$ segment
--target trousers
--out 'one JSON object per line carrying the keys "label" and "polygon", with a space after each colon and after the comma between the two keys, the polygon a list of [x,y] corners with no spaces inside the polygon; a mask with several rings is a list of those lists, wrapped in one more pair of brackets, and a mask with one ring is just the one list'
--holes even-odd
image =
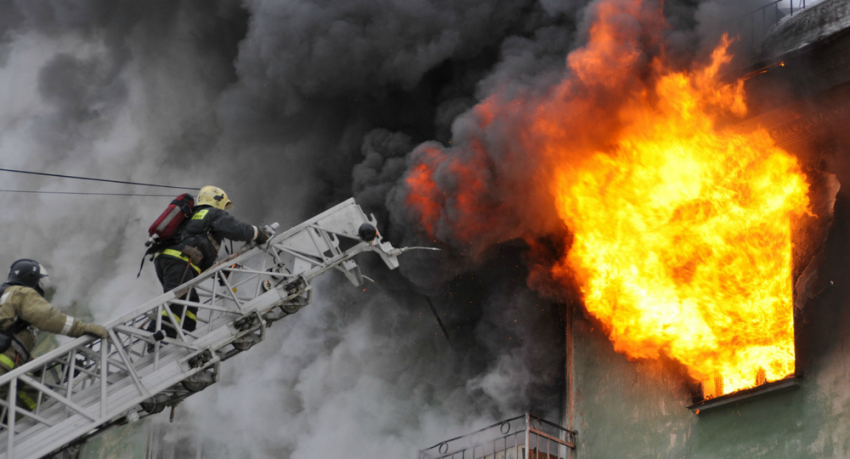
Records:
{"label": "trousers", "polygon": [[[159,255],[154,261],[157,276],[163,288],[164,293],[169,292],[184,283],[195,278],[198,274],[187,262],[176,257],[165,255]],[[196,329],[198,307],[190,307],[186,308],[182,305],[170,305],[170,309],[183,330],[192,331]],[[163,330],[170,338],[175,338],[177,334],[168,315],[163,310],[162,325]],[[191,291],[180,296],[179,299],[186,300],[188,294],[188,301],[199,302],[199,296],[193,288]],[[155,327],[155,321],[151,325]]]}

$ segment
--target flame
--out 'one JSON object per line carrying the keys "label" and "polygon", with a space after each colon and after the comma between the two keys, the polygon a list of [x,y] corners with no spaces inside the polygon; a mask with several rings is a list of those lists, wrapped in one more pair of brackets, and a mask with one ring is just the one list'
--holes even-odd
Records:
{"label": "flame", "polygon": [[440,208],[435,202],[438,198],[440,193],[435,184],[431,181],[430,177],[433,173],[428,164],[420,163],[414,167],[412,171],[408,174],[407,181],[408,186],[417,191],[414,193],[409,193],[406,205],[417,208],[421,216],[421,223],[425,230],[430,234],[435,234],[436,223],[440,213]]}
{"label": "flame", "polygon": [[[786,377],[795,371],[792,293],[792,221],[808,210],[808,183],[796,159],[778,147],[763,128],[744,133],[721,127],[727,119],[746,115],[743,79],[728,85],[718,78],[722,67],[730,62],[729,41],[725,36],[706,64],[684,72],[669,69],[661,52],[647,64],[641,46],[660,46],[664,28],[662,12],[637,0],[605,0],[598,2],[587,45],[567,57],[568,75],[545,99],[521,96],[503,104],[497,94],[475,108],[479,129],[466,136],[474,139],[464,150],[427,147],[407,177],[409,207],[417,210],[430,237],[468,239],[497,225],[487,212],[528,213],[529,203],[547,201],[572,233],[570,249],[549,269],[557,280],[578,283],[586,309],[603,323],[616,350],[631,358],[658,358],[662,353],[680,362],[716,396]],[[494,178],[451,189],[439,185],[434,177],[439,168],[457,179],[478,176],[488,147],[480,139],[492,138],[494,128],[516,133],[516,154],[537,165],[537,172],[524,180],[547,182],[546,193],[496,207],[482,207],[505,181],[516,180],[511,170],[488,166]],[[449,227],[451,234],[439,234],[438,227]]]}
{"label": "flame", "polygon": [[658,80],[656,104],[638,98],[622,112],[630,121],[614,141],[610,152],[600,152],[575,167],[567,165],[559,170],[553,188],[559,215],[574,233],[573,244],[564,262],[553,268],[557,272],[571,271],[579,281],[587,310],[607,325],[616,350],[634,358],[656,358],[663,352],[683,363],[695,378],[707,382],[720,375],[723,394],[754,386],[760,368],[769,380],[781,379],[794,372],[794,341],[792,307],[792,217],[808,208],[807,185],[795,158],[775,146],[765,131],[742,134],[715,129],[718,107],[739,112],[743,109],[741,91],[719,91],[715,65],[725,59],[725,42],[715,53],[712,65],[697,74],[669,73]]}

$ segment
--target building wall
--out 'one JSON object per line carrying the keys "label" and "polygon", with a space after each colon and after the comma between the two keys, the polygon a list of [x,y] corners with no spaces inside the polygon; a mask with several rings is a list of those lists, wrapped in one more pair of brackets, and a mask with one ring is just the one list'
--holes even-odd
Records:
{"label": "building wall", "polygon": [[850,458],[850,332],[850,271],[846,266],[850,253],[847,249],[850,226],[850,196],[844,192],[836,205],[836,221],[830,238],[827,274],[834,280],[836,286],[806,306],[799,345],[807,347],[798,362],[803,372],[801,389],[694,415],[687,407],[691,401],[691,394],[681,370],[672,362],[650,361],[628,362],[624,356],[614,352],[610,343],[592,319],[576,316],[573,327],[574,429],[578,430],[577,457],[582,458],[782,458]]}
{"label": "building wall", "polygon": [[168,415],[167,411],[134,423],[111,429],[88,440],[80,450],[79,459],[200,459],[206,457],[222,457],[214,453],[216,445],[207,445],[207,454],[203,454],[203,446],[192,437],[193,431],[182,422],[168,422]]}
{"label": "building wall", "polygon": [[833,173],[844,186],[836,198],[834,219],[822,255],[813,260],[821,282],[833,281],[834,285],[806,303],[796,319],[798,371],[802,376],[800,389],[694,415],[687,407],[692,402],[692,390],[682,368],[673,361],[630,361],[615,352],[596,321],[577,309],[572,320],[572,394],[573,428],[578,431],[577,457],[582,459],[599,458],[850,458],[850,133],[850,65],[844,65],[850,40],[846,31],[785,57],[792,64],[747,83],[762,100],[753,105],[766,108],[747,123],[752,126],[767,127],[787,149],[802,159],[809,170]]}
{"label": "building wall", "polygon": [[147,423],[143,421],[114,428],[90,439],[81,447],[79,459],[148,459],[147,449],[148,435]]}

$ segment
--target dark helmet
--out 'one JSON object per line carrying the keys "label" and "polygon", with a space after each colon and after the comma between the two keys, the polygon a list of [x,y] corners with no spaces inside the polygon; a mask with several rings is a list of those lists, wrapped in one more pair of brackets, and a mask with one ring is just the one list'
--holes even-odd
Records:
{"label": "dark helmet", "polygon": [[37,261],[29,259],[19,259],[11,265],[7,281],[7,284],[26,286],[37,290],[40,294],[44,295],[41,284],[42,279],[46,279],[48,276],[47,272]]}

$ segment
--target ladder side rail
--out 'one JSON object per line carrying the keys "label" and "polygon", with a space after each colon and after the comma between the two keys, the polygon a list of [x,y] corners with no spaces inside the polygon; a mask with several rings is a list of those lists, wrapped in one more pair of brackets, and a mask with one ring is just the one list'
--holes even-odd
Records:
{"label": "ladder side rail", "polygon": [[[37,457],[55,450],[59,446],[63,445],[109,421],[109,417],[100,417],[95,420],[86,420],[84,416],[77,415],[68,417],[62,422],[53,428],[41,429],[28,435],[24,431],[23,434],[16,434],[16,438],[22,438],[15,451],[21,455],[16,457]],[[115,405],[120,408],[133,406],[149,398],[141,395],[135,387],[126,386],[113,393],[109,399],[111,405]],[[172,371],[172,379],[166,379],[162,381],[163,387],[160,391],[180,382],[186,376],[181,376],[178,372]],[[175,362],[164,368],[178,364]],[[123,411],[119,409],[119,413]]]}
{"label": "ladder side rail", "polygon": [[[99,339],[90,337],[81,337],[37,359],[9,374],[5,375],[4,381],[16,381],[23,378],[25,384],[34,380],[26,381],[25,373],[41,368],[43,373],[49,367],[53,366],[68,367],[70,362],[73,367],[73,360],[69,361],[68,356],[76,356],[75,349],[85,348],[88,346],[93,347],[98,345]],[[40,389],[38,397],[40,401],[43,398],[51,399],[53,405],[58,407],[57,409],[61,411],[67,408],[79,408],[69,400],[50,395],[59,395],[46,386],[38,387],[41,385],[36,382],[35,384],[26,384],[36,389]],[[123,352],[123,344],[119,339],[112,338],[122,344],[114,347],[121,360],[124,364],[120,371],[127,372],[134,366],[132,360],[124,356],[119,355]],[[80,379],[72,379],[71,384],[66,385],[70,394],[73,383],[80,383]],[[128,315],[123,318],[131,317],[129,322],[134,323],[139,322],[140,318],[132,317]],[[101,387],[98,391],[102,394],[105,393],[105,387]],[[106,366],[109,367],[111,362],[107,359]],[[140,394],[145,398],[149,397],[149,394]],[[118,324],[128,321],[119,319]],[[143,385],[135,389],[143,389]],[[113,333],[114,334],[113,328],[108,329]],[[101,408],[101,414],[106,408]],[[15,387],[19,384],[12,383]],[[110,366],[116,366],[114,363]],[[20,436],[17,432],[15,435]],[[167,297],[170,295],[163,295]]]}
{"label": "ladder side rail", "polygon": [[[70,353],[62,352],[55,352],[55,356],[44,356],[48,358],[52,357],[56,357],[47,361],[42,358],[41,363],[42,369],[52,365],[61,366],[67,366],[70,364],[72,367],[75,360],[72,358],[77,356],[75,350],[80,349],[86,349],[86,347],[76,347],[75,345]],[[129,373],[133,373],[130,369],[134,367],[133,362],[125,356],[119,355],[123,352],[124,346],[129,347],[133,344],[128,345],[122,342],[121,346],[112,346],[118,351],[113,353],[120,359],[116,361],[107,360],[107,366],[118,367],[120,372]],[[114,333],[116,331],[124,335],[128,335],[126,332],[122,333],[121,326],[115,326],[114,328],[109,330]],[[97,340],[93,339],[82,339],[82,341],[89,341],[87,344],[96,343]],[[96,355],[96,352],[87,349],[89,358],[93,355]],[[81,383],[80,378],[76,378],[72,381],[75,383]],[[121,342],[117,337],[111,337],[113,341],[117,341]],[[93,378],[94,374],[89,372],[88,377]],[[136,336],[128,336],[131,340],[138,337]],[[39,365],[37,362],[33,366]],[[66,386],[70,389],[71,385]],[[167,339],[168,341],[172,341],[171,339]]]}
{"label": "ladder side rail", "polygon": [[[226,268],[222,261],[197,277],[185,283],[176,289],[161,295],[126,313],[122,316],[107,322],[104,326],[108,328],[137,318],[168,301],[181,295],[186,286],[199,284],[209,279],[221,270]],[[63,352],[67,352],[74,348],[94,341],[99,338],[83,336],[53,350],[5,374],[0,377],[0,386],[7,383],[16,375],[32,371],[39,365],[35,362],[40,359],[51,359]],[[359,209],[352,198],[329,210],[282,233],[277,235],[272,239],[271,244],[275,245],[291,236],[303,231],[311,225],[337,211],[353,205]],[[255,247],[226,262],[228,263],[240,263],[264,251]],[[351,234],[356,236],[356,227]]]}
{"label": "ladder side rail", "polygon": [[[107,422],[126,413],[128,409],[186,379],[219,363],[218,354],[194,369],[186,365],[186,359],[204,349],[217,350],[226,347],[241,335],[265,331],[264,321],[242,332],[233,326],[239,317],[268,312],[290,301],[297,309],[309,304],[310,280],[331,269],[338,268],[344,271],[360,270],[354,262],[341,266],[356,255],[370,250],[378,252],[391,269],[398,265],[395,259],[399,252],[379,239],[372,244],[361,241],[344,252],[339,250],[339,236],[357,240],[357,228],[364,222],[373,223],[351,199],[273,238],[266,246],[243,249],[191,281],[140,306],[107,324],[112,345],[105,348],[100,338],[80,337],[4,375],[0,380],[0,384],[19,385],[18,381],[40,391],[38,396],[51,418],[42,417],[42,421],[24,416],[21,427],[26,427],[26,432],[9,432],[8,441],[19,445],[13,450],[29,454],[37,451],[50,452]],[[153,342],[152,334],[136,327],[155,318],[158,329],[162,320],[174,321],[174,314],[161,318],[159,311],[167,311],[170,304],[192,305],[209,311],[207,327],[165,341],[172,345],[163,347],[156,343],[155,352],[146,352],[146,347]],[[58,381],[54,389],[25,375],[40,368],[43,374],[53,367],[75,369],[77,355],[84,358],[78,375]],[[300,265],[293,258],[291,271],[282,262],[289,259],[290,248],[305,252],[316,251],[320,258]],[[229,285],[224,273],[234,277],[234,285],[245,285],[254,297],[238,298],[233,287],[218,289],[218,279]],[[201,301],[195,304],[177,298],[189,289],[210,282],[213,288],[197,288]],[[259,269],[241,266],[257,259],[261,265]],[[265,281],[274,287],[260,294]],[[74,431],[60,436],[58,427]],[[305,245],[304,231],[313,245]],[[292,313],[287,310],[275,320]],[[66,397],[61,396],[64,383]],[[349,277],[357,285],[358,278]],[[37,449],[30,450],[25,443]],[[235,309],[226,306],[231,302]]]}
{"label": "ladder side rail", "polygon": [[[163,373],[171,374],[171,378],[161,379],[160,375],[152,374],[142,380],[151,392],[158,392],[167,389],[185,379],[187,375],[178,368],[181,359],[176,359],[162,368]],[[88,422],[76,420],[65,425],[66,433],[55,439],[51,438],[56,442],[64,444],[89,431],[106,421],[104,418],[96,421]],[[110,397],[110,406],[115,406],[118,413],[122,413],[133,406],[150,397],[140,395],[136,389],[128,386],[122,389],[119,400],[114,400]],[[31,454],[36,455],[54,451],[51,445],[45,443],[48,439],[48,435],[55,435],[55,432],[44,432],[40,435],[31,439],[35,441],[25,441],[37,450],[19,448],[20,453],[27,457]],[[276,299],[272,298],[263,302],[263,306],[269,306],[275,303]],[[193,373],[203,371],[206,367],[194,369]],[[211,361],[206,366],[213,365],[216,361]]]}

